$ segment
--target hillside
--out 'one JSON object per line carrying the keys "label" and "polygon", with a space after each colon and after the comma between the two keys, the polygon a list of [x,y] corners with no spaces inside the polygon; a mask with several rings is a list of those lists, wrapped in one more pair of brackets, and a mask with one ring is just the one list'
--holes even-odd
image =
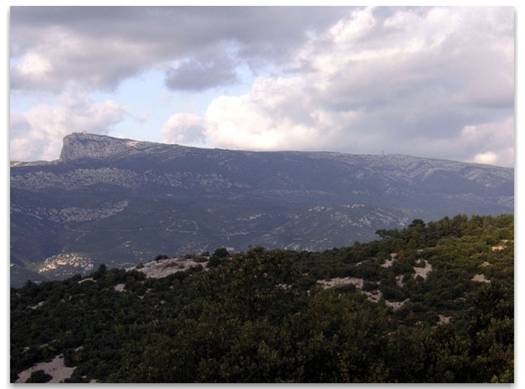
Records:
{"label": "hillside", "polygon": [[399,155],[361,155],[321,152],[254,152],[195,148],[85,134],[73,134],[65,137],[61,158],[50,162],[12,163],[11,170],[11,269],[13,285],[21,285],[27,279],[59,279],[79,273],[86,274],[102,263],[117,267],[129,266],[152,258],[160,252],[175,256],[200,252],[222,246],[238,251],[253,245],[298,250],[323,250],[376,239],[375,230],[405,227],[414,218],[431,220],[460,213],[486,215],[513,212],[513,169]]}
{"label": "hillside", "polygon": [[233,255],[223,248],[209,254],[173,258],[161,256],[156,260],[126,270],[101,267],[87,277],[76,276],[63,281],[28,283],[21,289],[11,289],[11,381],[136,382],[513,382],[514,362],[513,282],[514,278],[513,218],[510,214],[495,217],[459,216],[428,223],[415,219],[406,229],[378,231],[379,240],[320,252],[269,250],[258,247]]}

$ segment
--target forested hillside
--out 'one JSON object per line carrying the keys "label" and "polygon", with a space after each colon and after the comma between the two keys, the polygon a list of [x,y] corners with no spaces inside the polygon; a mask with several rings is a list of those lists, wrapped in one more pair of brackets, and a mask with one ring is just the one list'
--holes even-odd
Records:
{"label": "forested hillside", "polygon": [[[45,381],[61,379],[47,371],[49,364],[61,365],[65,382],[287,382],[513,382],[514,349],[513,294],[514,240],[512,215],[468,218],[462,215],[426,224],[416,219],[404,230],[379,230],[380,240],[320,252],[269,250],[257,247],[231,256],[225,249],[181,259],[193,263],[188,267],[178,264],[179,259],[160,257],[155,262],[129,270],[100,268],[90,276],[37,284],[29,282],[21,289],[11,289],[11,381]],[[180,269],[164,277],[154,278],[146,271],[155,265]]]}

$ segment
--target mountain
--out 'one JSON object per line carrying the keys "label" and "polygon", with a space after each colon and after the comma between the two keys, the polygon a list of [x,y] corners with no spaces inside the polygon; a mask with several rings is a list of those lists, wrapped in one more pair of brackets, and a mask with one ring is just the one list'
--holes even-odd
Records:
{"label": "mountain", "polygon": [[64,137],[60,160],[46,162],[16,162],[11,165],[11,268],[14,284],[27,280],[29,272],[40,278],[61,278],[77,273],[85,273],[102,263],[112,266],[129,266],[163,253],[177,255],[208,250],[223,246],[233,250],[242,250],[251,245],[300,250],[319,250],[374,239],[376,230],[403,227],[415,218],[429,220],[457,214],[496,214],[513,212],[513,169],[484,165],[397,155],[358,155],[329,152],[256,152],[197,148],[114,138],[109,136],[75,133]]}

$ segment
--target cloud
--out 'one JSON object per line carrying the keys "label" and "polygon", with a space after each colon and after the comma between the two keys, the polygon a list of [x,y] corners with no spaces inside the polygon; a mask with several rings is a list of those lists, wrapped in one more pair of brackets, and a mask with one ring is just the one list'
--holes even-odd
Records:
{"label": "cloud", "polygon": [[495,164],[498,158],[496,154],[492,152],[488,151],[490,152],[480,153],[479,153],[475,155],[473,161],[478,163],[487,164]]}
{"label": "cloud", "polygon": [[[302,43],[312,33],[325,28],[337,20],[349,8],[333,7],[11,7],[10,37],[11,59],[11,86],[13,90],[61,92],[72,83],[91,88],[112,90],[123,80],[136,75],[149,68],[156,67],[167,70],[167,84],[172,87],[193,90],[235,81],[231,69],[222,72],[219,68],[225,63],[200,63],[199,59],[204,53],[221,53],[226,45],[230,47],[233,56],[242,59],[253,66],[284,60],[292,48]],[[197,78],[210,69],[214,72],[199,87]],[[182,67],[174,69],[169,65],[173,62],[183,61]],[[183,81],[182,74],[192,76],[193,83]],[[192,70],[188,67],[196,64],[197,68]]]}
{"label": "cloud", "polygon": [[99,102],[95,102],[82,93],[70,90],[59,97],[56,104],[43,104],[37,105],[24,112],[16,112],[11,115],[10,122],[10,160],[35,160],[42,159],[47,160],[56,159],[60,152],[62,145],[62,138],[66,135],[73,132],[83,132],[107,134],[112,126],[124,119],[125,111],[122,106],[110,100]]}
{"label": "cloud", "polygon": [[304,80],[299,78],[257,78],[249,94],[242,96],[222,96],[213,100],[207,110],[205,117],[206,128],[205,133],[208,143],[214,146],[238,149],[268,150],[281,149],[300,149],[309,148],[315,140],[310,137],[319,135],[318,129],[313,127],[314,121],[309,119],[309,112],[303,109],[312,109],[308,96],[303,94]]}
{"label": "cloud", "polygon": [[194,92],[201,91],[215,87],[235,84],[237,81],[237,76],[235,70],[235,63],[230,59],[209,59],[202,61],[194,58],[183,61],[175,67],[169,69],[166,73],[166,77],[165,82],[167,87],[173,90],[187,91]]}
{"label": "cloud", "polygon": [[[512,165],[514,160],[514,14],[512,7],[385,7],[371,8],[325,7],[11,7],[11,89],[16,92],[34,93],[51,92],[63,97],[71,89],[81,87],[88,91],[116,88],[122,80],[137,76],[146,69],[156,68],[165,71],[165,86],[184,95],[236,83],[238,66],[252,68],[255,79],[248,92],[241,95],[225,93],[212,99],[202,117],[177,112],[163,125],[162,134],[168,142],[242,149],[271,150],[277,149],[328,150],[361,153],[399,153],[460,160]],[[43,146],[60,143],[49,139],[53,136],[61,137],[63,130],[37,130],[37,115],[52,124],[38,124],[44,127],[61,128],[60,115],[67,117],[68,127],[85,113],[61,102],[33,107],[26,112],[12,114],[12,133],[31,134],[28,139],[18,135],[11,144],[26,155],[50,156]],[[118,109],[103,102],[90,101],[88,106],[114,113],[104,115],[97,126],[76,125],[88,129],[108,128],[119,120]]]}
{"label": "cloud", "polygon": [[165,143],[174,143],[195,146],[202,146],[206,140],[203,132],[204,128],[204,124],[202,119],[199,115],[191,114],[178,113],[180,114],[175,114],[170,117],[163,126],[161,132]]}
{"label": "cloud", "polygon": [[501,121],[470,126],[465,126],[458,137],[454,141],[454,147],[463,150],[467,155],[472,156],[469,160],[473,162],[512,166],[514,163],[514,120],[510,118]]}
{"label": "cloud", "polygon": [[463,160],[486,161],[508,165],[513,165],[514,89],[514,17],[512,8],[452,8],[396,9],[386,13],[373,8],[356,9],[319,34],[314,34],[294,51],[278,76],[258,77],[247,94],[238,96],[219,96],[210,103],[204,117],[206,142],[211,146],[256,149],[315,149],[365,153],[400,153]]}

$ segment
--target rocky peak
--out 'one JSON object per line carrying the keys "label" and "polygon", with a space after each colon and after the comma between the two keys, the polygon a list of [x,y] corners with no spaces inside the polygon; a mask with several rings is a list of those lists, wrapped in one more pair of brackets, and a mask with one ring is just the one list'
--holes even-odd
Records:
{"label": "rocky peak", "polygon": [[145,143],[127,139],[114,138],[109,136],[84,133],[73,133],[64,137],[60,160],[65,161],[86,158],[101,158],[126,153],[136,149],[138,145]]}

